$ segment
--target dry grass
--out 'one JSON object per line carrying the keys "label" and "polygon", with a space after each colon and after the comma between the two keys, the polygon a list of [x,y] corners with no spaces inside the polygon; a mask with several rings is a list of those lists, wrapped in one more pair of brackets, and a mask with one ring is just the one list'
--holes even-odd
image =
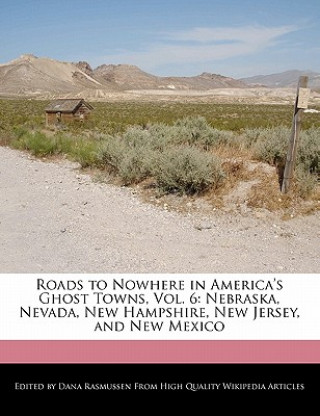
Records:
{"label": "dry grass", "polygon": [[227,159],[223,160],[222,164],[222,168],[225,174],[225,179],[221,185],[218,189],[213,189],[206,194],[205,199],[212,202],[214,206],[223,207],[224,204],[223,199],[228,195],[242,182],[250,179],[250,172],[248,172],[245,166],[245,160],[241,158],[234,158],[232,159]]}
{"label": "dry grass", "polygon": [[266,176],[257,183],[259,184],[253,185],[248,195],[248,200],[247,205],[252,208],[264,208],[273,212],[277,211],[282,212],[283,218],[291,218],[297,215],[306,215],[320,209],[320,187],[318,186],[310,195],[308,199],[304,199],[299,196],[298,184],[294,181],[292,188],[288,194],[281,193],[277,175]]}
{"label": "dry grass", "polygon": [[277,175],[270,177],[266,176],[260,180],[258,184],[252,186],[252,188],[248,194],[248,206],[254,208],[263,208],[267,209],[271,211],[275,211],[281,209],[286,209],[291,207],[293,200],[292,194],[287,194],[285,195],[281,193],[278,179]]}

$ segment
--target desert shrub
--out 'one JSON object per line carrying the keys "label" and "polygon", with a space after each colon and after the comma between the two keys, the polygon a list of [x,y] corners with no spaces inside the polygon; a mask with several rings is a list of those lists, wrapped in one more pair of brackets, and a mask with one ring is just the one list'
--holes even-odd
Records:
{"label": "desert shrub", "polygon": [[169,146],[172,141],[172,127],[164,124],[162,123],[157,123],[150,126],[149,125],[148,131],[150,136],[150,140],[149,145],[152,150],[162,152]]}
{"label": "desert shrub", "polygon": [[41,157],[43,156],[63,154],[80,163],[83,168],[97,164],[97,142],[81,137],[77,137],[60,133],[50,136],[37,131],[33,132],[28,131],[23,128],[16,129],[14,134],[15,136],[11,143],[12,147],[22,150],[29,150],[33,155]]}
{"label": "desert shrub", "polygon": [[290,135],[290,130],[286,128],[282,127],[278,127],[271,129],[262,129],[253,148],[254,148],[254,154],[257,159],[270,164],[274,164],[276,161],[280,161],[285,159],[287,153],[288,143]]}
{"label": "desert shrub", "polygon": [[74,146],[75,140],[70,136],[68,136],[62,133],[58,133],[53,136],[53,140],[55,141],[56,149],[56,153],[63,154],[71,154]]}
{"label": "desert shrub", "polygon": [[[164,149],[164,145],[160,145],[160,136],[157,129],[153,128],[151,132],[140,127],[130,127],[123,135],[114,137],[110,136],[105,139],[101,146],[99,154],[99,159],[104,166],[109,170],[117,174],[126,185],[138,183],[150,175],[151,166],[153,158],[154,151],[159,152]],[[153,140],[156,135],[158,140]]]}
{"label": "desert shrub", "polygon": [[185,143],[191,144],[195,144],[201,140],[207,135],[211,133],[211,129],[204,117],[199,116],[197,117],[185,117],[182,119],[177,120],[174,124],[174,126],[177,130],[177,134],[181,136],[181,140]]}
{"label": "desert shrub", "polygon": [[[252,140],[255,153],[255,156],[259,159],[268,163],[273,164],[275,160],[285,159],[287,153],[290,135],[291,133],[290,129],[279,127],[278,128],[268,129],[256,129],[249,132],[249,140],[248,137],[248,133],[246,130],[245,135],[248,141]],[[317,172],[320,172],[320,130],[312,127],[312,129],[301,131],[297,152],[297,164],[303,164],[306,170]]]}
{"label": "desert shrub", "polygon": [[305,167],[301,164],[297,166],[296,171],[296,191],[297,193],[301,198],[306,199],[310,197],[317,185],[317,175],[316,175],[305,169]]}
{"label": "desert shrub", "polygon": [[18,134],[12,142],[12,147],[22,150],[26,150],[30,151],[33,155],[38,156],[42,156],[51,155],[56,152],[56,145],[55,141],[51,138],[40,132],[27,132],[25,133],[19,130]]}
{"label": "desert shrub", "polygon": [[263,133],[265,129],[259,128],[247,128],[243,130],[242,137],[243,143],[246,148],[250,148],[256,144],[260,137]]}
{"label": "desert shrub", "polygon": [[134,127],[129,127],[124,133],[122,136],[122,140],[127,148],[141,148],[150,147],[150,133],[146,130],[141,127],[137,126],[132,126]]}
{"label": "desert shrub", "polygon": [[97,153],[98,151],[97,146],[94,142],[83,139],[77,139],[74,143],[71,149],[68,153],[72,158],[80,164],[82,168],[91,166],[95,166],[98,162],[98,157]]}
{"label": "desert shrub", "polygon": [[219,130],[211,126],[207,121],[205,117],[199,116],[194,117],[188,116],[190,117],[185,117],[176,121],[173,126],[166,126],[167,143],[178,145],[198,146],[199,148],[203,148],[207,150],[215,146],[222,145],[232,145],[235,137],[236,137],[232,131]]}
{"label": "desert shrub", "polygon": [[151,175],[152,159],[153,153],[148,150],[150,149],[131,149],[124,154],[119,163],[118,168],[118,173],[121,179],[125,185],[128,185],[140,182]]}
{"label": "desert shrub", "polygon": [[[320,171],[320,130],[316,128],[301,131],[300,139],[298,144],[296,162],[295,173],[296,181],[295,190],[297,194],[304,199],[309,197],[315,189]],[[258,159],[271,164],[275,164],[284,166],[288,149],[289,140],[291,132],[290,130],[282,127],[264,130],[261,128],[257,135],[256,142],[253,146],[254,147],[255,155]]]}
{"label": "desert shrub", "polygon": [[12,130],[13,135],[14,133],[15,138],[19,139],[28,134],[29,132],[29,131],[26,127],[22,126],[15,126]]}
{"label": "desert shrub", "polygon": [[[164,192],[194,193],[203,191],[209,187],[217,185],[222,177],[222,171],[220,163],[217,159],[203,150],[203,137],[209,137],[202,133],[214,130],[202,119],[192,120],[188,118],[176,123],[173,127],[160,123],[152,125],[145,129],[141,127],[131,127],[121,135],[113,138],[109,136],[104,142],[99,153],[99,158],[102,164],[119,176],[125,184],[138,183],[149,177],[154,177],[160,189]],[[199,142],[200,148],[191,145],[192,137]],[[185,139],[187,134],[190,139]],[[184,141],[184,145],[179,144]]]}
{"label": "desert shrub", "polygon": [[152,172],[161,191],[166,193],[171,192],[175,192],[188,194],[192,194],[205,191],[210,187],[218,186],[223,177],[223,173],[220,161],[211,155],[194,147],[180,147],[169,149],[158,157],[153,166]]}
{"label": "desert shrub", "polygon": [[213,129],[213,134],[216,136],[215,141],[215,142],[211,144],[215,144],[230,146],[235,144],[235,139],[239,136],[237,136],[232,132],[230,131]]}
{"label": "desert shrub", "polygon": [[171,130],[171,141],[176,144],[199,145],[208,147],[216,143],[219,137],[218,131],[212,128],[208,123],[204,117],[198,116],[196,117],[185,117],[176,121],[173,126]]}
{"label": "desert shrub", "polygon": [[221,139],[221,132],[223,135],[222,131],[219,130],[214,128],[211,128],[209,132],[209,130],[205,133],[207,134],[202,135],[201,140],[201,144],[203,144],[203,147],[207,149],[207,150],[211,147],[220,143]]}
{"label": "desert shrub", "polygon": [[108,169],[111,172],[118,173],[120,163],[125,153],[125,146],[122,141],[120,137],[107,136],[100,146],[97,156],[98,161],[99,161],[101,166]]}
{"label": "desert shrub", "polygon": [[298,152],[297,155],[297,164],[302,165],[304,170],[319,175],[320,173],[320,129],[310,129],[302,132],[301,134]]}

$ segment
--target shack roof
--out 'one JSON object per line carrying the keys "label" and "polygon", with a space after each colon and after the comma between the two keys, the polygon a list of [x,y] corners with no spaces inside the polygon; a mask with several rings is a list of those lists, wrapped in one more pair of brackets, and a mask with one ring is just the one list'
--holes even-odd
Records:
{"label": "shack roof", "polygon": [[61,112],[72,113],[76,111],[78,107],[83,104],[89,109],[93,109],[93,107],[88,103],[83,100],[85,99],[58,99],[53,101],[45,108],[46,113],[47,112],[52,112],[50,113]]}

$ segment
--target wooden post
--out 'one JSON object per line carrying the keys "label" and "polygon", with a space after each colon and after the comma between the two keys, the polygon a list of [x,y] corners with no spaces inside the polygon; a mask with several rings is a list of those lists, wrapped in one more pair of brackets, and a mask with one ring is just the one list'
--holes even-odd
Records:
{"label": "wooden post", "polygon": [[308,81],[308,76],[301,76],[299,79],[294,110],[291,135],[289,142],[287,155],[285,168],[283,178],[281,190],[283,193],[287,193],[289,191],[294,171],[297,149],[302,117],[303,109],[308,107],[308,99],[310,91],[307,87]]}

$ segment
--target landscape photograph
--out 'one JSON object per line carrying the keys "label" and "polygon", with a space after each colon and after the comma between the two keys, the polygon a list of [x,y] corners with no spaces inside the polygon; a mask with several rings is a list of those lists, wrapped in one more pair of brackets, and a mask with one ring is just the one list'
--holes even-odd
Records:
{"label": "landscape photograph", "polygon": [[2,0],[0,19],[0,233],[0,273],[318,273],[320,253],[320,63],[319,33],[320,5],[317,0],[299,1],[208,0],[74,1]]}

